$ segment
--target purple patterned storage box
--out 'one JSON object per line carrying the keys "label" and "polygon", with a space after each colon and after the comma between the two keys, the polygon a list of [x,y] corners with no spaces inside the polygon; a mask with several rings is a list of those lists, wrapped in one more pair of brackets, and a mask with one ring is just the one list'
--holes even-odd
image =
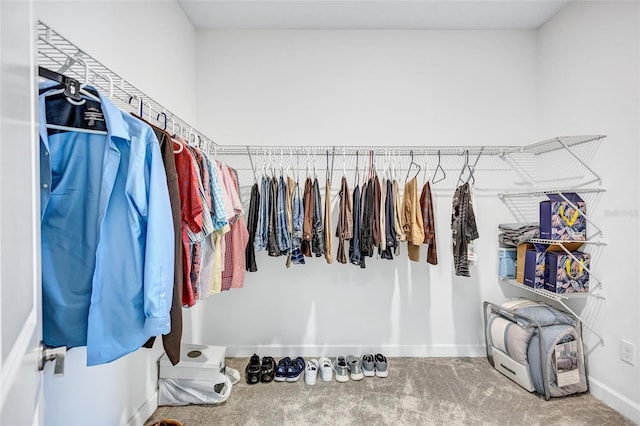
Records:
{"label": "purple patterned storage box", "polygon": [[545,289],[555,293],[564,293],[589,292],[589,284],[590,254],[576,251],[572,253],[575,259],[564,252],[547,252],[545,257],[544,284]]}
{"label": "purple patterned storage box", "polygon": [[534,249],[528,249],[525,256],[524,275],[524,285],[531,287],[544,289],[544,282],[545,254],[544,247],[536,244]]}
{"label": "purple patterned storage box", "polygon": [[564,196],[575,206],[581,211],[579,212],[563,199],[560,194],[547,194],[548,200],[540,202],[540,238],[552,240],[567,240],[582,241],[586,240],[586,220],[583,214],[586,214],[586,205],[583,199],[577,193],[563,193]]}

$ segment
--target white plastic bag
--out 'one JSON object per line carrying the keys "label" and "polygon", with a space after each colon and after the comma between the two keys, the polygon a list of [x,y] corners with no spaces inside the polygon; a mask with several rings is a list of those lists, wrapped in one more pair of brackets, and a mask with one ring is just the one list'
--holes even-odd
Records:
{"label": "white plastic bag", "polygon": [[240,373],[234,369],[226,367],[225,373],[220,372],[216,380],[210,381],[179,379],[159,379],[159,389],[158,406],[176,406],[194,404],[217,404],[226,401],[229,397],[232,389],[232,385],[238,382],[240,378]]}

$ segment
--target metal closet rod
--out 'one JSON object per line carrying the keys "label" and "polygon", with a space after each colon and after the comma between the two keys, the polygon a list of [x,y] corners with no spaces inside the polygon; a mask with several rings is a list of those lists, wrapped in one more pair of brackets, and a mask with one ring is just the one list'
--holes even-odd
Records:
{"label": "metal closet rod", "polygon": [[337,146],[309,146],[299,147],[268,145],[263,146],[257,145],[216,145],[214,149],[216,154],[227,155],[244,155],[249,154],[259,156],[265,154],[305,155],[310,154],[323,155],[329,150],[329,154],[342,155],[357,155],[364,156],[372,152],[377,155],[409,155],[413,154],[418,155],[428,154],[433,155],[452,155],[461,156],[468,152],[469,155],[504,155],[510,152],[513,147],[497,146]]}
{"label": "metal closet rod", "polygon": [[363,154],[373,151],[374,154],[410,155],[412,151],[417,155],[423,154],[460,155],[467,153],[471,155],[476,155],[502,156],[521,153],[540,154],[560,150],[568,151],[575,158],[583,164],[586,164],[569,148],[575,146],[594,141],[598,141],[606,137],[605,135],[578,135],[574,136],[562,136],[526,145],[459,145],[455,146],[429,145],[420,145],[376,146],[332,145],[320,146],[260,145],[217,145],[214,149],[222,154],[242,154],[281,153],[303,154],[312,153],[323,153],[327,151],[348,155]]}

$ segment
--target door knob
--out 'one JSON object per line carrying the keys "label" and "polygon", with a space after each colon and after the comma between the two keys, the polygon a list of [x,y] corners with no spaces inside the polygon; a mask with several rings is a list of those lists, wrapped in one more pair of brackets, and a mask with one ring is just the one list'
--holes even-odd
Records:
{"label": "door knob", "polygon": [[54,370],[54,376],[58,377],[62,377],[64,374],[64,364],[66,353],[67,348],[65,346],[57,347],[47,347],[40,341],[39,353],[40,352],[38,367],[40,371],[44,369],[45,363],[48,361],[55,361]]}

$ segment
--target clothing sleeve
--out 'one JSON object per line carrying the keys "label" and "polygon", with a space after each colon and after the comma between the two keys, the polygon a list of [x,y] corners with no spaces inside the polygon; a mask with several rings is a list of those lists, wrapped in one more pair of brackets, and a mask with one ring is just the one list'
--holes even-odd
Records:
{"label": "clothing sleeve", "polygon": [[197,185],[197,172],[193,166],[192,155],[188,149],[183,149],[183,151],[175,155],[175,160],[178,176],[181,206],[181,215],[182,219],[193,233],[198,233],[202,231],[202,219],[203,209]]}
{"label": "clothing sleeve", "polygon": [[170,310],[172,302],[173,292],[174,262],[174,229],[170,202],[165,172],[158,143],[152,142],[147,144],[147,152],[145,172],[145,176],[147,191],[147,211],[142,214],[147,224],[144,261],[144,274],[143,289],[145,322],[144,331],[149,336],[167,334],[170,330]]}
{"label": "clothing sleeve", "polygon": [[218,178],[218,173],[214,170],[215,166],[211,162],[209,158],[205,155],[205,159],[210,173],[210,186],[213,209],[212,213],[215,230],[219,230],[228,225],[228,221],[226,217],[220,185]]}

